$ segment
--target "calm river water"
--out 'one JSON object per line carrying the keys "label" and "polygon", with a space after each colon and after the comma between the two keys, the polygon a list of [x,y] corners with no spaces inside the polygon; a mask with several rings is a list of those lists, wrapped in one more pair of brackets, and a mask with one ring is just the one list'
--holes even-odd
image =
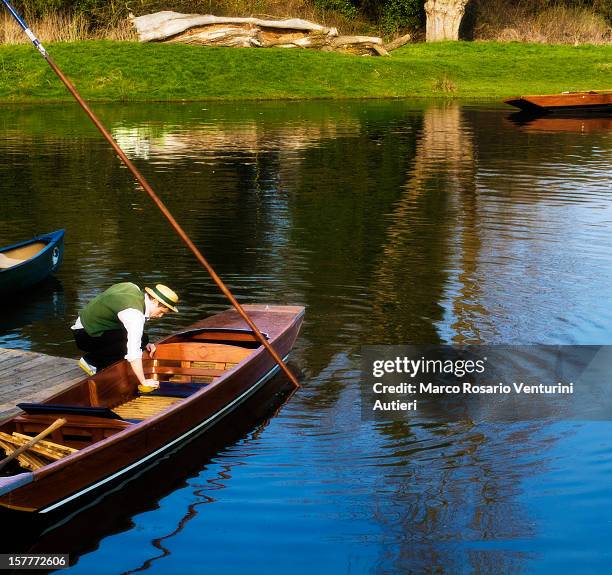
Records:
{"label": "calm river water", "polygon": [[[71,553],[74,564],[66,573],[312,573],[608,573],[612,567],[612,422],[449,422],[421,413],[400,424],[361,421],[359,380],[362,344],[468,343],[612,344],[612,120],[546,121],[520,126],[507,119],[511,111],[494,105],[435,104],[419,102],[318,102],[94,106],[117,138],[241,302],[299,303],[307,306],[306,320],[290,364],[301,373],[303,388],[287,399],[277,381],[267,397],[232,419],[213,445],[205,438],[32,545],[32,549]],[[24,298],[0,303],[0,345],[77,358],[68,328],[85,301],[115,281],[166,282],[180,292],[182,313],[151,324],[152,336],[160,336],[228,306],[215,287],[74,105],[34,107],[0,107],[0,246],[59,228],[66,228],[66,257],[58,277]]]}

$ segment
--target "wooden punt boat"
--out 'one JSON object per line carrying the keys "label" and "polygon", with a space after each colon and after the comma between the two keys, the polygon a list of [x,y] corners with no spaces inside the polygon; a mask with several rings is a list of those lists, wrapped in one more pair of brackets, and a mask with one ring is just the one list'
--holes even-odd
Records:
{"label": "wooden punt boat", "polygon": [[[155,465],[138,473],[137,480],[123,482],[86,505],[81,504],[76,513],[69,513],[69,522],[65,512],[55,520],[45,519],[45,514],[7,512],[1,514],[10,517],[12,530],[3,533],[2,547],[12,553],[56,553],[60,550],[78,555],[95,550],[102,539],[132,527],[136,515],[157,509],[160,501],[195,476],[200,476],[200,480],[215,482],[220,489],[231,487],[231,469],[244,463],[244,459],[236,458],[225,460],[221,470],[215,468],[208,470],[206,465],[219,454],[242,440],[247,444],[257,442],[261,434],[296,389],[289,381],[281,377],[274,377],[230,414],[222,419],[210,432],[200,435],[180,448],[169,457],[161,457]],[[177,534],[184,529],[195,516],[191,506],[186,506],[185,515],[175,517],[168,530]]]}
{"label": "wooden punt boat", "polygon": [[[92,496],[133,474],[136,470],[148,467],[165,454],[208,429],[250,396],[279,370],[273,359],[236,312],[232,309],[205,319],[160,341],[154,358],[143,358],[145,375],[160,380],[159,390],[148,394],[138,393],[138,382],[126,360],[116,363],[90,378],[86,378],[41,404],[19,404],[24,412],[0,424],[0,445],[12,447],[38,434],[58,418],[66,419],[66,423],[22,457],[19,468],[15,462],[10,474],[0,478],[0,506],[24,516],[55,516],[63,510],[72,511]],[[281,357],[287,357],[295,341],[303,320],[304,308],[299,306],[246,305],[245,310]]]}
{"label": "wooden punt boat", "polygon": [[63,242],[64,238],[64,230],[59,230],[54,232],[38,236],[26,241],[0,249],[0,294],[22,291],[42,281],[59,268],[62,260],[64,248]]}
{"label": "wooden punt boat", "polygon": [[580,111],[587,112],[612,113],[612,91],[608,91],[566,92],[550,95],[543,95],[523,96],[506,100],[505,103],[516,107],[524,111],[536,114],[551,113],[560,113]]}

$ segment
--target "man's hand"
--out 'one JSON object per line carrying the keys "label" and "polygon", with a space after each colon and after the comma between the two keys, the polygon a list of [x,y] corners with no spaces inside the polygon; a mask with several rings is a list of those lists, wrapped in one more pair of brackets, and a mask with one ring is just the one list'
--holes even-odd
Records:
{"label": "man's hand", "polygon": [[154,344],[150,343],[149,342],[146,346],[146,349],[150,356],[152,358],[156,350],[156,346]]}
{"label": "man's hand", "polygon": [[144,373],[141,359],[137,359],[129,362],[138,380],[140,385],[143,385],[151,387],[159,387],[159,382],[155,380],[151,379],[146,379]]}

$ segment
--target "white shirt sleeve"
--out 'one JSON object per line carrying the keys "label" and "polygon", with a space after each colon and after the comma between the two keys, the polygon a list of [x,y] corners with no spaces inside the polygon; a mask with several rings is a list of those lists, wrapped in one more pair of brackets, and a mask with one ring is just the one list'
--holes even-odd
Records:
{"label": "white shirt sleeve", "polygon": [[125,356],[126,360],[131,361],[142,358],[141,342],[144,329],[145,317],[143,313],[133,308],[129,308],[119,312],[117,315],[119,319],[125,327],[127,332],[127,352]]}

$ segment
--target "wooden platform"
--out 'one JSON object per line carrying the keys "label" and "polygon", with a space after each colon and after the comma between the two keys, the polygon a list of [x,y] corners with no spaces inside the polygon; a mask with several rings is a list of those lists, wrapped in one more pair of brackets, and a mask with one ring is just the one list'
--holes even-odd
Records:
{"label": "wooden platform", "polygon": [[20,412],[14,405],[21,402],[40,402],[86,376],[74,359],[61,358],[33,352],[0,348],[0,420]]}

